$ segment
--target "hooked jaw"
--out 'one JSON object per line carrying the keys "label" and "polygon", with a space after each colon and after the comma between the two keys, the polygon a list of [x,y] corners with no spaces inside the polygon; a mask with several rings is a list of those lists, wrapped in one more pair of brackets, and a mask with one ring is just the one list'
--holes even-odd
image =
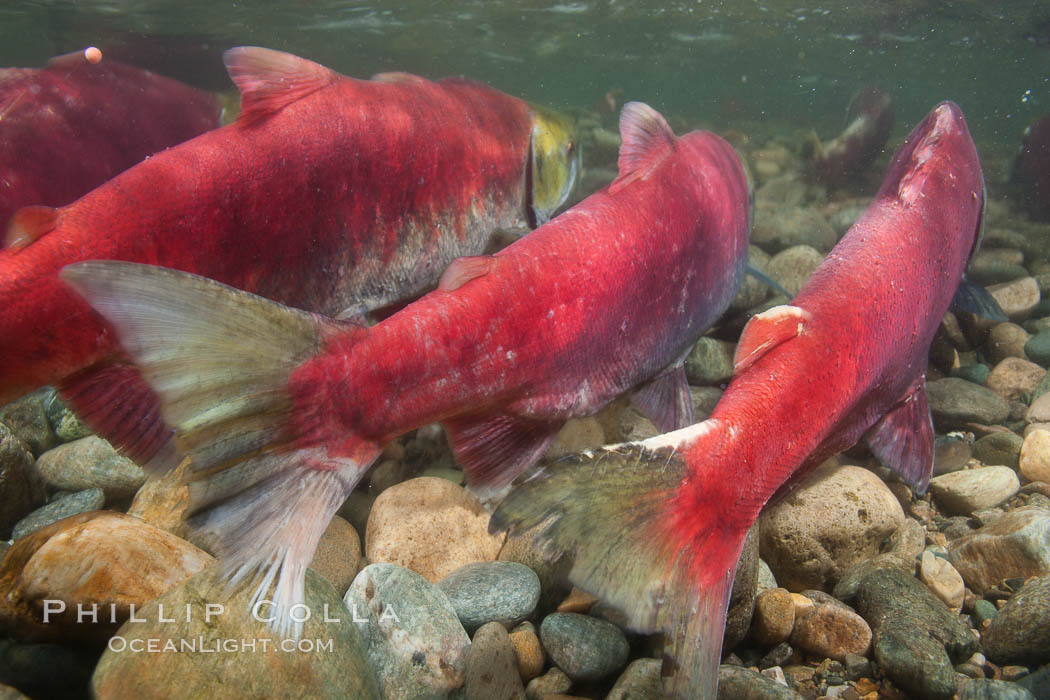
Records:
{"label": "hooked jaw", "polygon": [[533,120],[529,156],[525,177],[527,215],[531,226],[539,226],[550,220],[555,212],[567,200],[575,185],[580,171],[580,153],[575,124],[572,119],[540,107],[532,106]]}

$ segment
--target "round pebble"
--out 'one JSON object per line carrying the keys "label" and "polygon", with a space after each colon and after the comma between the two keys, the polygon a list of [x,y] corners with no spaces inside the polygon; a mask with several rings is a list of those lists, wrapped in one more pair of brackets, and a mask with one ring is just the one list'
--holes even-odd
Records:
{"label": "round pebble", "polygon": [[1020,487],[1020,482],[1014,470],[1003,466],[991,466],[975,469],[955,472],[932,478],[930,484],[930,491],[937,503],[950,512],[966,516],[976,510],[995,506],[1016,494]]}
{"label": "round pebble", "polygon": [[627,659],[629,649],[627,641],[622,631],[611,623],[575,613],[554,613],[544,618],[540,628],[541,640],[552,662],[560,668],[572,679],[578,681],[594,681],[609,677],[623,666]]}
{"label": "round pebble", "polygon": [[987,388],[995,392],[1007,400],[1017,400],[1032,394],[1042,381],[1047,372],[1044,368],[1030,361],[1016,357],[1007,357],[997,364],[992,370],[985,384]]}
{"label": "round pebble", "polygon": [[961,611],[965,590],[965,585],[961,576],[948,560],[939,557],[929,550],[923,553],[920,565],[920,580],[951,609],[955,612]]}
{"label": "round pebble", "polygon": [[479,628],[471,643],[466,667],[465,692],[465,700],[491,700],[496,698],[508,700],[524,700],[525,693],[519,673],[513,646],[505,628],[500,623],[490,622]]}
{"label": "round pebble", "polygon": [[1028,358],[1037,363],[1044,366],[1050,365],[1050,330],[1043,330],[1029,338],[1024,345],[1024,351]]}
{"label": "round pebble", "polygon": [[979,595],[999,584],[1002,580],[1017,577],[1023,578],[1050,574],[1050,549],[1045,545],[1050,539],[1050,511],[1039,507],[1027,506],[1009,511],[997,520],[973,533],[951,541],[948,547],[951,562],[962,576],[968,587]]}
{"label": "round pebble", "polygon": [[523,681],[528,681],[540,675],[544,668],[546,660],[540,640],[533,625],[528,622],[523,622],[510,633],[509,637],[516,656],[519,674]]}
{"label": "round pebble", "polygon": [[999,465],[1006,466],[1016,469],[1018,465],[1021,448],[1025,439],[1013,432],[996,432],[982,437],[975,442],[973,449],[973,456],[986,465]]}
{"label": "round pebble", "polygon": [[983,645],[985,652],[991,660],[1003,664],[1044,664],[1050,659],[1050,575],[1028,581],[1014,596],[1008,600],[991,622],[983,637]]}
{"label": "round pebble", "polygon": [[1019,459],[1019,467],[1021,474],[1031,481],[1037,481],[1050,482],[1050,432],[1042,430],[1034,430],[1023,439]]}
{"label": "round pebble", "polygon": [[951,377],[928,382],[926,386],[928,401],[938,432],[945,432],[966,427],[968,423],[991,425],[1000,423],[1008,417],[1010,409],[1005,399],[987,388],[956,377]]}
{"label": "round pebble", "polygon": [[814,609],[796,620],[791,636],[791,644],[817,656],[842,661],[847,653],[866,655],[871,643],[872,633],[866,621],[855,612],[844,606],[836,605],[817,605]]}
{"label": "round pebble", "polygon": [[751,633],[753,639],[760,644],[766,646],[773,646],[787,640],[790,636],[795,623],[794,603],[790,592],[783,588],[776,588],[762,592],[757,596],[752,620]]}
{"label": "round pebble", "polygon": [[509,627],[531,615],[539,601],[540,593],[540,582],[538,576],[528,567],[516,562],[493,561],[468,564],[458,569],[439,581],[437,586],[447,596],[465,629],[470,633],[489,621],[495,621]]}

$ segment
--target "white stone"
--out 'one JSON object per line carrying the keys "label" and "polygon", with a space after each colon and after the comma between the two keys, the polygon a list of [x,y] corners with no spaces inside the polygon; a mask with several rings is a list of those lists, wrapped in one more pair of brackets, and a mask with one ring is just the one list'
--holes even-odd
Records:
{"label": "white stone", "polygon": [[989,466],[976,469],[959,471],[935,477],[930,481],[930,491],[937,503],[947,510],[959,515],[968,515],[976,510],[993,507],[1013,496],[1020,488],[1020,481],[1013,469],[1003,466]]}
{"label": "white stone", "polygon": [[960,574],[947,560],[936,556],[932,551],[925,551],[922,556],[920,567],[920,578],[926,586],[954,612],[961,612],[965,590],[965,584]]}
{"label": "white stone", "polygon": [[1036,429],[1027,435],[1022,445],[1020,455],[1020,468],[1021,474],[1031,481],[1037,481],[1050,482],[1050,431]]}

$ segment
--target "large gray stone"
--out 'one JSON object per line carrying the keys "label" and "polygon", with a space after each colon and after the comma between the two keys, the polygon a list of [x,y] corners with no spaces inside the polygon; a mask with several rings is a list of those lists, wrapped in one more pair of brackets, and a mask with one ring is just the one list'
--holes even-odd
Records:
{"label": "large gray stone", "polygon": [[1016,594],[1009,599],[991,622],[983,637],[983,647],[986,654],[991,660],[1001,664],[1037,665],[1050,662],[1050,575],[1027,582]]}
{"label": "large gray stone", "polygon": [[517,562],[494,561],[468,564],[456,570],[437,583],[437,587],[447,596],[464,628],[470,633],[490,621],[496,621],[508,628],[532,614],[539,600],[541,587],[539,578],[531,569]]}
{"label": "large gray stone", "polygon": [[575,613],[554,613],[544,618],[540,628],[541,640],[552,662],[560,668],[571,678],[578,681],[594,681],[607,678],[623,667],[627,659],[629,648],[623,632],[611,623]]}
{"label": "large gray stone", "polygon": [[105,499],[103,491],[97,488],[87,490],[60,496],[51,502],[31,512],[16,523],[12,531],[12,539],[17,540],[60,520],[78,514],[102,508]]}
{"label": "large gray stone", "polygon": [[1010,409],[1006,400],[991,390],[963,379],[951,377],[926,383],[926,390],[929,404],[935,424],[939,432],[945,432],[966,427],[968,423],[991,425],[1001,423],[1009,417]]}
{"label": "large gray stone", "polygon": [[135,462],[116,451],[106,440],[96,436],[89,436],[54,448],[41,455],[36,462],[36,467],[44,481],[55,490],[78,491],[94,488],[102,489],[108,501],[118,500],[133,495],[146,480],[145,472]]}
{"label": "large gray stone", "polygon": [[15,524],[43,502],[45,496],[43,486],[33,470],[33,459],[27,445],[13,434],[5,424],[0,423],[0,537],[5,539],[11,536],[11,531]]}

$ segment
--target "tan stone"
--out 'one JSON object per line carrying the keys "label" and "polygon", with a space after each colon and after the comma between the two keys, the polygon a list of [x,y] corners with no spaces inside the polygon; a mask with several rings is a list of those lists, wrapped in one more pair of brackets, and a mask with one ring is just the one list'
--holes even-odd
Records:
{"label": "tan stone", "polygon": [[954,514],[968,515],[976,510],[993,507],[1001,503],[1015,494],[1020,489],[1020,483],[1016,473],[1013,469],[1003,466],[989,466],[976,469],[957,471],[932,478],[929,486],[931,494],[938,505]]}
{"label": "tan stone", "polygon": [[1021,448],[1019,469],[1022,475],[1032,481],[1050,482],[1050,431],[1036,429],[1026,436]]}
{"label": "tan stone", "polygon": [[1033,362],[1016,357],[1007,357],[998,363],[992,370],[986,382],[986,387],[1008,400],[1018,400],[1027,395],[1031,395],[1039,385],[1046,374],[1046,370]]}
{"label": "tan stone", "polygon": [[995,298],[1011,321],[1025,320],[1040,301],[1040,292],[1038,282],[1032,277],[1025,277],[1016,280],[988,287],[989,293]]}
{"label": "tan stone", "polygon": [[1050,511],[1039,507],[1027,506],[1012,510],[972,534],[952,540],[948,547],[951,562],[961,575],[969,588],[979,595],[996,586],[1005,578],[1025,578],[1050,574],[1050,550],[1045,546],[1050,536]]}
{"label": "tan stone", "polygon": [[186,538],[190,529],[182,518],[189,501],[189,489],[185,481],[191,460],[185,458],[176,468],[166,474],[148,479],[137,491],[127,514],[140,518],[153,526],[171,533],[179,537]]}
{"label": "tan stone", "polygon": [[533,625],[529,623],[521,623],[509,636],[517,661],[519,674],[525,683],[543,673],[546,659],[541,643]]}
{"label": "tan stone", "polygon": [[322,536],[309,566],[326,578],[342,596],[346,592],[360,568],[361,552],[360,538],[351,524],[339,516],[334,516]]}
{"label": "tan stone", "polygon": [[1029,360],[1023,348],[1031,335],[1020,326],[1009,322],[1004,322],[994,326],[990,331],[986,343],[988,358],[992,364],[997,364],[1007,357],[1012,357]]}
{"label": "tan stone", "polygon": [[557,612],[573,612],[583,614],[587,614],[592,606],[600,600],[595,596],[574,586],[567,597],[557,606]]}
{"label": "tan stone", "polygon": [[798,619],[809,613],[816,605],[810,597],[805,596],[800,593],[792,592],[791,596],[794,612],[794,618]]}
{"label": "tan stone", "polygon": [[775,588],[763,592],[757,596],[751,624],[751,637],[761,645],[772,646],[785,641],[790,637],[795,621],[795,611],[791,593],[783,588]]}
{"label": "tan stone", "polygon": [[[18,540],[0,565],[0,628],[20,638],[36,640],[105,640],[129,617],[131,606],[139,608],[214,563],[213,557],[191,544],[138,518],[111,511],[92,511],[64,519]],[[98,624],[77,623],[78,606],[89,610],[98,605]],[[49,616],[49,623],[43,623],[44,601],[61,601],[66,610]],[[59,603],[52,602],[49,610],[55,610]]]}
{"label": "tan stone", "polygon": [[925,551],[922,556],[920,566],[920,580],[955,613],[961,612],[965,592],[965,584],[959,572],[945,559],[938,557],[931,551]]}
{"label": "tan stone", "polygon": [[767,267],[768,275],[782,285],[785,289],[793,294],[797,294],[803,285],[823,261],[823,256],[815,248],[804,245],[797,245],[782,251],[772,257]]}
{"label": "tan stone", "polygon": [[420,477],[390,487],[377,498],[369,514],[365,537],[365,552],[369,563],[384,562],[394,563],[414,571],[435,583],[463,565],[474,562],[495,560],[505,539],[505,534],[492,535],[488,533],[489,516],[479,500],[462,488],[444,479],[429,477]]}
{"label": "tan stone", "polygon": [[791,637],[791,644],[818,657],[829,658],[844,662],[847,652],[862,656],[866,655],[872,639],[872,632],[866,621],[855,612],[842,605],[816,605],[813,610],[796,621]]}

